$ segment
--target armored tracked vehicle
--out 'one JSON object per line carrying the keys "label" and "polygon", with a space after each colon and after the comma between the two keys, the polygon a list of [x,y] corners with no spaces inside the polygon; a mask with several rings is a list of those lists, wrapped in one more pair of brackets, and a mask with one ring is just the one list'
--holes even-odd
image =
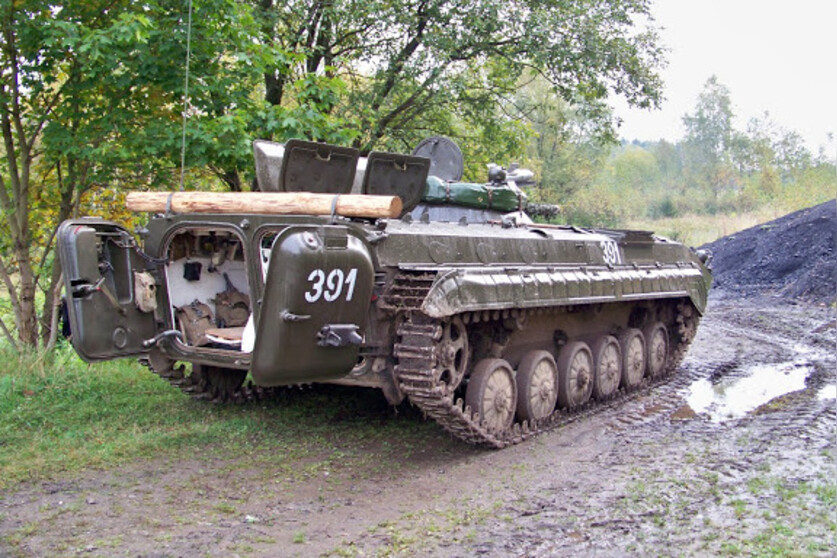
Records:
{"label": "armored tracked vehicle", "polygon": [[[367,158],[350,148],[292,140],[288,144],[254,143],[260,194],[160,193],[151,206],[133,205],[156,212],[136,237],[115,223],[89,217],[67,221],[60,227],[58,241],[74,347],[87,362],[134,355],[176,386],[200,397],[218,401],[244,401],[278,386],[326,382],[379,388],[393,406],[406,399],[463,441],[497,447],[513,444],[634,391],[648,388],[675,371],[695,333],[711,279],[705,255],[649,232],[587,229],[533,223],[526,214],[527,200],[515,181],[531,180],[531,173],[492,168],[489,184],[461,184],[461,156],[450,140],[435,138],[422,143],[414,154],[371,153]],[[386,208],[383,218],[363,208],[381,201]],[[320,206],[305,210],[310,199]],[[350,201],[361,209],[345,209]]]}

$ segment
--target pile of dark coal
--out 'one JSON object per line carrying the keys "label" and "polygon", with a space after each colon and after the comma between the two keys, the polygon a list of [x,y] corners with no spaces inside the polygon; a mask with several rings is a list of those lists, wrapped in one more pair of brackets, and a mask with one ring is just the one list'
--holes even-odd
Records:
{"label": "pile of dark coal", "polygon": [[759,225],[719,239],[703,247],[711,250],[713,254],[712,263],[716,296],[774,296],[822,304],[833,304],[837,299],[837,204],[834,200],[792,213],[770,222]]}

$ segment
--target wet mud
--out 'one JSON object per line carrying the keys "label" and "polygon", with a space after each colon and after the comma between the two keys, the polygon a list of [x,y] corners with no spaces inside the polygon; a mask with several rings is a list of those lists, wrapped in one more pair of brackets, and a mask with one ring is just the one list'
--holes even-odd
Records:
{"label": "wet mud", "polygon": [[354,470],[334,468],[303,480],[276,478],[248,468],[239,456],[217,455],[198,460],[141,462],[120,470],[89,473],[77,478],[31,485],[0,495],[0,556],[411,556],[468,556],[781,555],[828,556],[835,554],[835,387],[836,373],[834,309],[808,305],[712,299],[693,346],[679,371],[669,382],[597,414],[502,451],[472,449],[437,432],[410,440],[410,459],[395,470],[380,469],[384,449],[364,446],[369,458]]}

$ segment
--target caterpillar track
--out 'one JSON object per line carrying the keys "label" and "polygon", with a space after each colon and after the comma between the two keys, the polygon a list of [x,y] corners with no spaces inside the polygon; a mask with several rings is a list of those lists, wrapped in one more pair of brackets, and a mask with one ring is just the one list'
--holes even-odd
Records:
{"label": "caterpillar track", "polygon": [[219,368],[194,364],[190,374],[186,375],[186,368],[183,364],[175,366],[175,362],[152,352],[148,359],[141,359],[140,363],[146,366],[153,372],[173,386],[195,399],[216,404],[243,404],[275,398],[280,392],[292,389],[292,387],[268,388],[256,385],[246,378],[246,371]]}
{"label": "caterpillar track", "polygon": [[[478,414],[471,409],[439,372],[440,354],[445,328],[445,321],[432,319],[417,312],[411,312],[405,315],[398,329],[399,341],[393,350],[398,363],[394,369],[400,389],[414,405],[456,437],[468,443],[487,446],[499,449],[522,442],[534,436],[611,407],[629,398],[645,393],[660,384],[669,381],[684,356],[696,332],[698,318],[689,303],[680,302],[674,324],[669,324],[674,332],[671,337],[675,342],[671,345],[664,373],[655,378],[644,378],[641,383],[630,388],[621,388],[610,396],[574,407],[556,409],[546,417],[536,420],[517,421],[508,429],[501,431],[494,430],[483,422]],[[504,312],[478,312],[457,317],[466,323],[503,318]],[[536,309],[527,312],[547,312],[555,309]]]}

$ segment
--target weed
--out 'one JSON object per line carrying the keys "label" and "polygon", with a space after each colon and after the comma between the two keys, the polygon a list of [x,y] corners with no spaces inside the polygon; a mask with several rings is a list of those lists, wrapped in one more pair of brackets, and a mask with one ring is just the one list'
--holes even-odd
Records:
{"label": "weed", "polygon": [[326,555],[331,556],[336,556],[342,558],[354,558],[360,554],[355,544],[352,542],[334,549]]}
{"label": "weed", "polygon": [[745,501],[740,499],[734,499],[729,502],[733,507],[734,514],[736,518],[740,520],[744,518],[746,514],[747,506]]}
{"label": "weed", "polygon": [[832,483],[828,484],[820,484],[814,487],[814,492],[821,503],[826,505],[831,509],[835,509],[837,506],[837,484]]}
{"label": "weed", "polygon": [[97,539],[92,543],[94,547],[101,548],[116,548],[122,545],[124,540],[124,535],[120,534],[106,539]]}
{"label": "weed", "polygon": [[721,552],[728,555],[738,555],[742,554],[742,549],[738,543],[728,541],[721,544]]}
{"label": "weed", "polygon": [[768,484],[765,480],[760,477],[755,477],[748,479],[747,484],[749,492],[754,495],[758,495],[764,492],[767,488]]}
{"label": "weed", "polygon": [[297,531],[293,533],[292,542],[295,544],[304,544],[306,541],[306,536],[304,532],[300,531]]}
{"label": "weed", "polygon": [[237,513],[237,509],[231,504],[227,502],[219,502],[213,506],[213,509],[221,513],[228,515],[233,515]]}

